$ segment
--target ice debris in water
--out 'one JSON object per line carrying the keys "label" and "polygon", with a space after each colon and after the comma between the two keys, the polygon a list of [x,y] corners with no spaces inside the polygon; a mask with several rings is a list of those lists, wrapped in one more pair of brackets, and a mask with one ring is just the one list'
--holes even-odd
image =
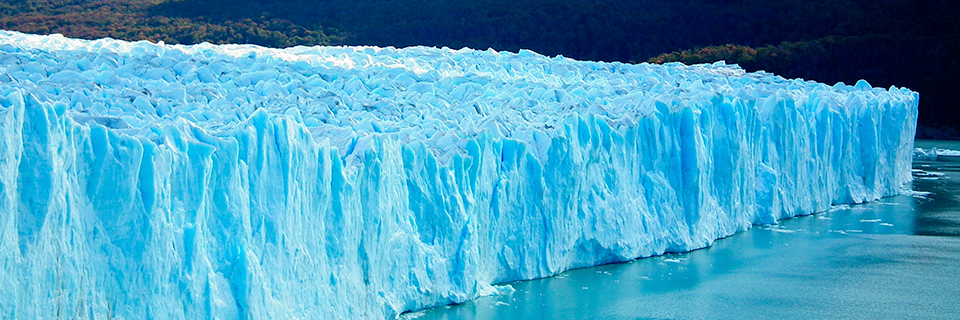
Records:
{"label": "ice debris in water", "polygon": [[62,316],[100,318],[391,318],[402,312],[464,301],[501,290],[491,285],[549,276],[570,269],[698,248],[757,224],[896,194],[910,178],[918,94],[904,88],[875,89],[866,82],[832,85],[783,78],[722,63],[690,66],[585,62],[539,54],[427,48],[327,47],[266,48],[249,45],[167,45],[106,39],[91,41],[0,31],[0,318],[48,319]]}
{"label": "ice debris in water", "polygon": [[913,154],[914,158],[921,160],[938,161],[960,161],[960,151],[955,150],[943,149],[938,148],[934,147],[929,149],[915,148]]}

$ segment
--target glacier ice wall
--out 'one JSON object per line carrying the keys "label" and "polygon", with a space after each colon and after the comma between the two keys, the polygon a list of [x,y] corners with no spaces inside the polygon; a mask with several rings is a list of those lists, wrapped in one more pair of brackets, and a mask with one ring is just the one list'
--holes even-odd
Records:
{"label": "glacier ice wall", "polygon": [[177,46],[105,39],[90,41],[0,31],[0,318],[258,318],[388,318],[408,310],[465,301],[495,290],[491,284],[549,276],[570,269],[710,246],[715,239],[779,219],[826,210],[834,204],[863,202],[897,194],[909,179],[918,94],[904,88],[876,89],[866,83],[829,85],[756,73],[723,64],[688,66],[583,62],[534,54],[424,48],[324,47],[277,49],[237,45]]}

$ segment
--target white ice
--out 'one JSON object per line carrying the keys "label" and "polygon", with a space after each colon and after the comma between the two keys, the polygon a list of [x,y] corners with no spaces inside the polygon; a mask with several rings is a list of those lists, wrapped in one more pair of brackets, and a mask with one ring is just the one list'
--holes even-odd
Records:
{"label": "white ice", "polygon": [[863,202],[897,194],[910,179],[918,94],[903,88],[880,89],[860,80],[855,86],[786,79],[764,72],[748,73],[733,65],[662,65],[585,62],[536,54],[426,48],[298,47],[280,50],[246,45],[170,45],[110,40],[89,41],[0,31],[0,318],[253,319],[392,318],[402,312],[468,300],[497,291],[492,284],[550,276],[571,269],[705,247],[718,238],[787,217],[827,210],[832,205]]}

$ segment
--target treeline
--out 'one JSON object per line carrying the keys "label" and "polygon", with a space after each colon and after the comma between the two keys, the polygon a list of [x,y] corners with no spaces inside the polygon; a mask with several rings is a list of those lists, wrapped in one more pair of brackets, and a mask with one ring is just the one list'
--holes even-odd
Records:
{"label": "treeline", "polygon": [[666,52],[728,43],[756,47],[788,41],[810,41],[830,36],[838,37],[895,34],[930,36],[958,33],[960,14],[952,0],[685,0],[669,1],[647,0],[228,0],[7,0],[0,4],[0,27],[34,33],[58,33],[78,37],[111,37],[133,40],[143,39],[187,44],[205,41],[214,43],[241,42],[280,47],[294,45],[337,44],[359,44],[404,46],[417,45],[484,48],[514,51],[525,48],[549,55],[560,54],[577,59],[611,61],[643,61]]}
{"label": "treeline", "polygon": [[60,33],[73,37],[163,41],[169,43],[250,43],[274,47],[327,44],[402,46],[421,45],[506,50],[530,49],[546,55],[562,55],[576,59],[631,62],[650,61],[710,62],[721,58],[751,70],[762,69],[789,77],[798,77],[830,83],[838,81],[852,82],[863,77],[876,86],[901,85],[921,92],[921,124],[927,127],[957,126],[960,103],[954,88],[960,86],[954,61],[960,54],[960,6],[953,0],[634,0],[185,0],[13,0],[0,3],[0,28],[36,33]]}

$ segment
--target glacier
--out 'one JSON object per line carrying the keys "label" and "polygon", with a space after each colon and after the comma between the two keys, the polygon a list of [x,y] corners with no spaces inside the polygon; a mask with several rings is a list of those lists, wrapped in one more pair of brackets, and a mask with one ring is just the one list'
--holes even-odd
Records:
{"label": "glacier", "polygon": [[905,192],[910,176],[919,94],[904,88],[875,88],[866,82],[830,85],[759,72],[748,73],[734,65],[630,64],[578,61],[521,50],[517,53],[451,48],[303,47],[276,49],[247,45],[174,45],[106,39],[81,40],[0,30],[0,318],[185,319],[395,318],[402,312],[465,301],[498,291],[497,283],[551,276],[566,270],[700,248],[755,225],[828,210],[833,205],[865,202]]}

